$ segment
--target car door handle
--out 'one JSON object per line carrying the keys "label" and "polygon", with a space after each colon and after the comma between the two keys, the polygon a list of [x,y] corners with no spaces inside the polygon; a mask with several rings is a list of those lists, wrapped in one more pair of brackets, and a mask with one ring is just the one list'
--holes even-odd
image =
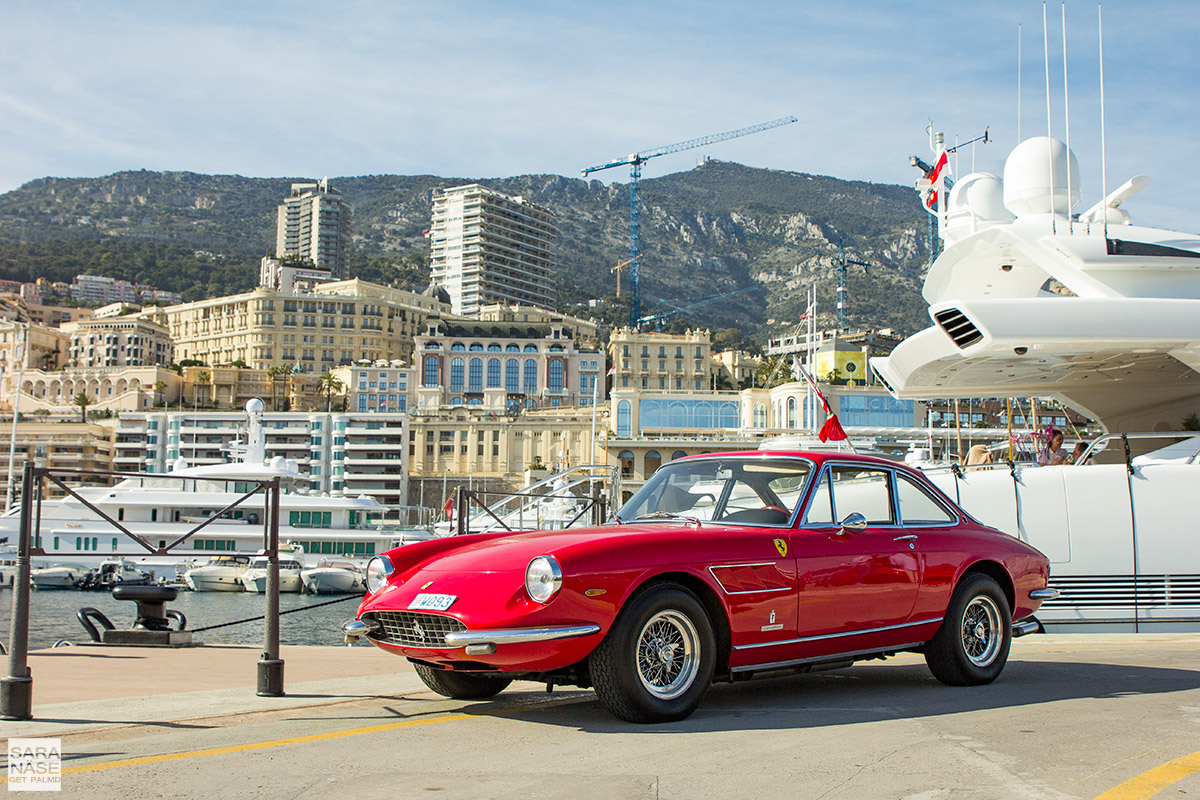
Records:
{"label": "car door handle", "polygon": [[894,537],[892,541],[898,541],[915,540],[919,537],[914,534],[908,534]]}

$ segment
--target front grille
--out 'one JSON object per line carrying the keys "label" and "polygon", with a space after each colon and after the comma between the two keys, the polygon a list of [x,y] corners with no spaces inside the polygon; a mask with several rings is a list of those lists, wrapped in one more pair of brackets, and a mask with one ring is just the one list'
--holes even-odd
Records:
{"label": "front grille", "polygon": [[372,633],[369,638],[383,643],[400,646],[435,648],[447,648],[445,637],[447,633],[465,631],[465,625],[457,619],[443,615],[402,611],[377,611],[364,614],[362,619],[370,619],[380,622],[382,629]]}
{"label": "front grille", "polygon": [[959,310],[954,307],[935,313],[935,321],[952,340],[958,348],[963,349],[981,340],[983,336],[977,327]]}

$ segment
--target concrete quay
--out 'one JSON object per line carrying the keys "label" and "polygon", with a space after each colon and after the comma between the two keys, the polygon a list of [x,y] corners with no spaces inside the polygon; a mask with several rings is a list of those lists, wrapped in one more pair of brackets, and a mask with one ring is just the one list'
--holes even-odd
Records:
{"label": "concrete quay", "polygon": [[835,671],[713,687],[699,711],[683,723],[637,727],[609,717],[590,692],[517,683],[491,701],[453,701],[427,691],[406,662],[370,647],[284,647],[285,697],[256,696],[256,647],[212,646],[181,649],[77,646],[31,652],[34,720],[0,722],[6,736],[61,739],[63,796],[162,798],[262,797],[451,798],[878,798],[1011,800],[1015,798],[1096,798],[1100,800],[1200,797],[1200,634],[1051,634],[1016,639],[1006,672],[990,687],[952,688],[936,683],[917,654]]}

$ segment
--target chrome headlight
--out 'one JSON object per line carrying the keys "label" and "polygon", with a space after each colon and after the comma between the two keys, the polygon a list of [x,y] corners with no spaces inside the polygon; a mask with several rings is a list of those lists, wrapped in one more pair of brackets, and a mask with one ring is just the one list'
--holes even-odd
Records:
{"label": "chrome headlight", "polygon": [[376,556],[369,560],[366,570],[366,586],[369,593],[373,594],[383,587],[393,572],[393,565],[386,556]]}
{"label": "chrome headlight", "polygon": [[551,556],[538,556],[530,561],[526,569],[525,582],[526,591],[532,600],[542,604],[549,602],[560,590],[562,583],[562,572],[556,560]]}

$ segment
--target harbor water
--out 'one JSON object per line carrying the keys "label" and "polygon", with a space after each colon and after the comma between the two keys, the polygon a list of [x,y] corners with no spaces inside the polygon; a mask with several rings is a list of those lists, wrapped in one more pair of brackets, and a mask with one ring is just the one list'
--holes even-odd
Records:
{"label": "harbor water", "polygon": [[[194,640],[207,644],[238,644],[261,645],[263,641],[263,622],[266,600],[264,594],[181,591],[177,599],[167,604],[167,608],[181,613],[187,618],[187,630],[194,631]],[[116,600],[106,591],[31,590],[30,602],[29,650],[48,648],[61,641],[80,643],[92,641],[76,616],[80,608],[91,607],[103,612],[117,629],[131,628],[136,615],[136,603]],[[317,595],[288,593],[280,595],[280,645],[344,645],[340,624],[355,615],[361,595]],[[0,593],[0,640],[7,648],[11,624],[12,589],[4,588]],[[252,621],[204,631],[198,629],[255,617]]]}

